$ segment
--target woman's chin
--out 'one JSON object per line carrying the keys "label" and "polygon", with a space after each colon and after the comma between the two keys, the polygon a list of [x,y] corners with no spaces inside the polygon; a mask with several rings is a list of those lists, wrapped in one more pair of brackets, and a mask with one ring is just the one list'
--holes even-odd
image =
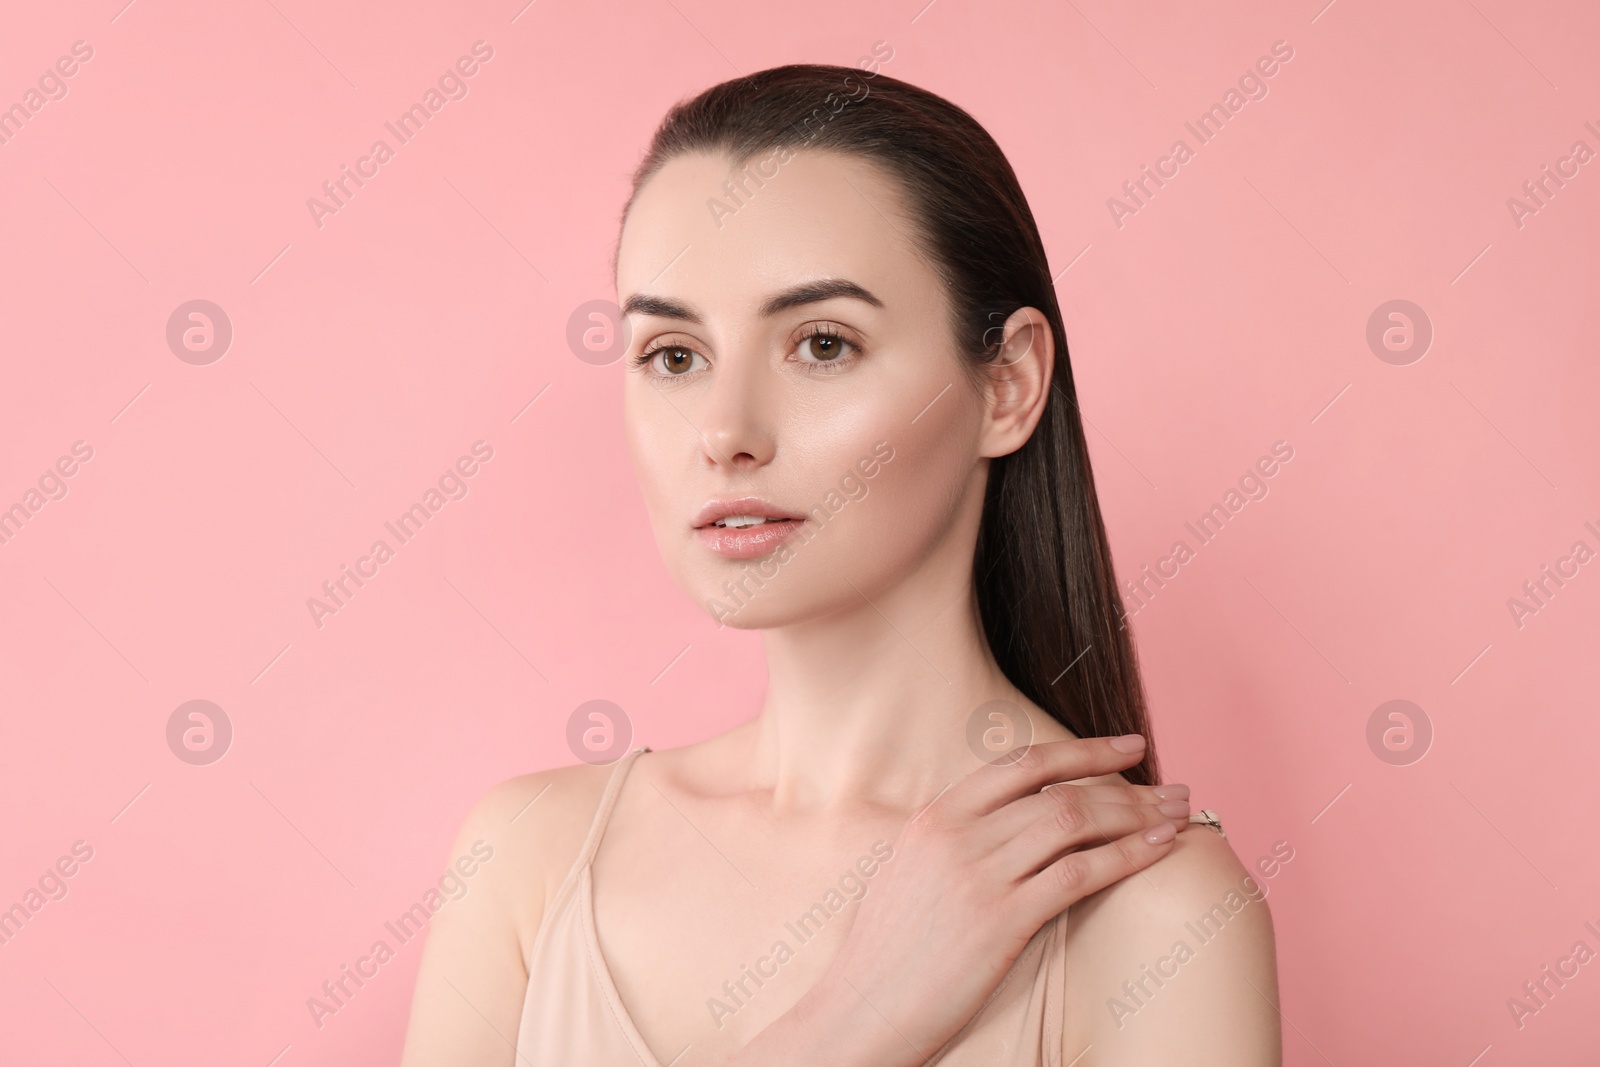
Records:
{"label": "woman's chin", "polygon": [[816,594],[821,590],[796,588],[803,583],[786,583],[782,588],[769,581],[764,587],[753,592],[709,587],[694,590],[693,596],[713,622],[723,627],[745,630],[761,630],[785,627],[827,614],[839,606]]}
{"label": "woman's chin", "polygon": [[781,598],[772,598],[763,603],[752,600],[741,603],[735,602],[725,594],[718,596],[705,596],[700,601],[708,615],[718,626],[744,630],[769,629],[788,625],[803,618],[805,614],[794,606],[783,603]]}

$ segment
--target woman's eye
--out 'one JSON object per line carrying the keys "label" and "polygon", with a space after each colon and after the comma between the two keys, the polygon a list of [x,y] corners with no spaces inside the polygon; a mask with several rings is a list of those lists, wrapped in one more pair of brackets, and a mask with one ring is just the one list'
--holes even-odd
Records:
{"label": "woman's eye", "polygon": [[679,346],[665,346],[647,354],[646,360],[657,365],[665,376],[681,376],[696,368],[695,360],[699,359],[704,364],[704,359],[690,349]]}
{"label": "woman's eye", "polygon": [[802,345],[802,349],[809,355],[821,361],[830,361],[842,353],[843,345],[838,339],[819,334],[806,338]]}
{"label": "woman's eye", "polygon": [[854,344],[831,332],[822,329],[803,338],[797,348],[803,363],[835,363],[848,362],[844,357],[848,351],[855,351]]}

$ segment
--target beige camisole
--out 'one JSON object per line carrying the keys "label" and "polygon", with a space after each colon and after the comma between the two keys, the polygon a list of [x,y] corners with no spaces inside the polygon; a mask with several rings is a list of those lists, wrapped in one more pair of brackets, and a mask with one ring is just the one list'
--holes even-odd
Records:
{"label": "beige camisole", "polygon": [[[594,920],[591,865],[623,781],[635,759],[650,748],[640,746],[619,760],[609,778],[587,837],[572,868],[546,909],[527,961],[529,979],[515,1049],[517,1067],[671,1067],[649,1050],[621,1001],[599,944]],[[956,1067],[1063,1067],[1063,1024],[1065,911],[1037,931],[984,1006],[926,1063]],[[1211,812],[1201,812],[1190,818],[1222,831]],[[673,1063],[693,1049],[668,1051]]]}

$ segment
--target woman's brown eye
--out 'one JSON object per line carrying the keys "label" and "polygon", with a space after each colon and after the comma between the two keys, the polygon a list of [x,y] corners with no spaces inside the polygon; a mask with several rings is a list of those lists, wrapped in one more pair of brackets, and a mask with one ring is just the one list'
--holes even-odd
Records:
{"label": "woman's brown eye", "polygon": [[821,361],[831,361],[839,355],[842,349],[838,339],[824,335],[818,334],[807,339],[807,343],[812,345],[812,355]]}
{"label": "woman's brown eye", "polygon": [[678,348],[668,348],[663,350],[663,362],[668,373],[675,374],[688,369],[692,365],[693,354],[686,349]]}

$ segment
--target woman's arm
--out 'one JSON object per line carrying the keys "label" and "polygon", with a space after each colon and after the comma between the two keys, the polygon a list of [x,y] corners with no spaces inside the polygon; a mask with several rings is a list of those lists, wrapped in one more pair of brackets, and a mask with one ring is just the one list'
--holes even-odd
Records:
{"label": "woman's arm", "polygon": [[1175,847],[1161,862],[1071,907],[1067,930],[1064,1059],[1078,1067],[1151,1067],[1175,1063],[1196,1067],[1280,1067],[1282,1059],[1273,927],[1265,896],[1270,883],[1247,872],[1223,837],[1198,825],[1179,837]]}
{"label": "woman's arm", "polygon": [[401,1067],[512,1067],[528,977],[525,962],[544,912],[545,901],[575,860],[598,803],[605,779],[592,768],[579,766],[521,776],[496,785],[475,804],[458,834],[449,860],[468,854],[479,840],[493,849],[492,858],[478,867],[463,896],[446,904],[431,919],[417,977]]}

